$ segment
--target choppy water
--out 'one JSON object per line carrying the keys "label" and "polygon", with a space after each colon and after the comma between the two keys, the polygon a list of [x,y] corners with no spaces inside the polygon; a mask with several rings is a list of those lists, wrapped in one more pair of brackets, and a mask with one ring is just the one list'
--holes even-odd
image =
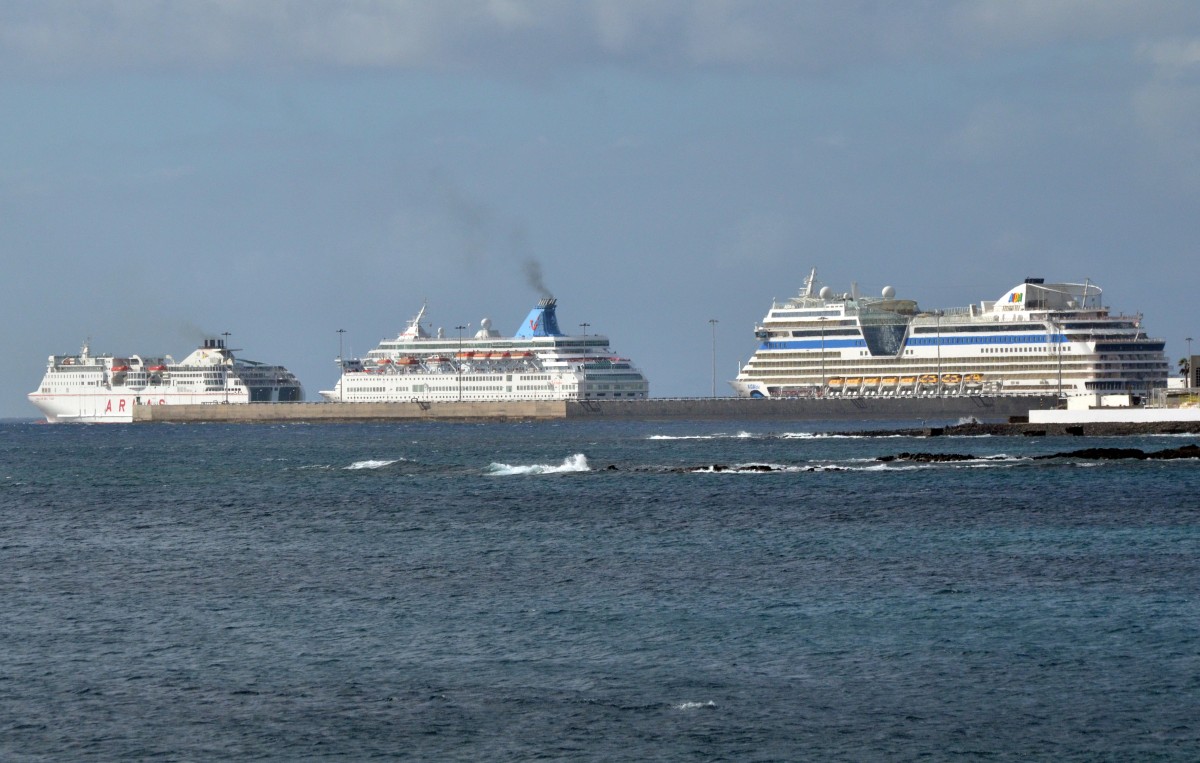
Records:
{"label": "choppy water", "polygon": [[[1200,461],[1032,461],[1028,455],[1081,447],[1080,439],[1028,438],[913,439],[822,437],[820,425],[677,423],[398,424],[299,426],[54,426],[0,424],[0,760],[530,760],[901,760],[912,759],[1197,760],[1200,748]],[[874,457],[918,449],[1007,457],[952,464],[877,463]],[[1085,443],[1163,449],[1194,440],[1160,437]],[[718,464],[779,466],[769,473],[686,470]]]}

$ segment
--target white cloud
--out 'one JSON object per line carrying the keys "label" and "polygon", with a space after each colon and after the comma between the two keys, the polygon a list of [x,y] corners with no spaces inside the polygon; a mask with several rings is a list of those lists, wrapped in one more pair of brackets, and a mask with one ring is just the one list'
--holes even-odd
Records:
{"label": "white cloud", "polygon": [[867,64],[975,56],[982,52],[1034,45],[1119,38],[1152,40],[1200,25],[1200,4],[1175,0],[1146,3],[1124,0],[949,0],[916,4],[860,2],[798,3],[791,0],[455,0],[449,3],[430,0],[112,0],[10,0],[0,7],[0,71],[46,73],[121,69],[285,67],[411,68],[521,73],[595,64],[671,69],[697,67],[769,69],[787,74]]}

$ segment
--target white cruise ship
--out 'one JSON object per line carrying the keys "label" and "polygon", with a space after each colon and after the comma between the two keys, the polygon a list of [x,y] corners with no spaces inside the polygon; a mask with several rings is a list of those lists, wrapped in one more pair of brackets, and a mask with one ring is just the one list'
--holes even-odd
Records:
{"label": "white cruise ship", "polygon": [[169,356],[158,357],[91,355],[85,342],[79,355],[53,355],[48,358],[46,373],[38,389],[27,398],[45,415],[48,422],[131,422],[134,405],[215,404],[261,402],[290,402],[303,400],[303,389],[297,378],[284,367],[237,358],[221,339],[208,339],[180,363]]}
{"label": "white cruise ship", "polygon": [[648,380],[630,360],[614,355],[607,337],[599,334],[567,335],[560,331],[556,315],[556,299],[543,298],[511,337],[502,337],[486,317],[472,335],[447,337],[441,328],[432,336],[422,324],[424,306],[395,339],[385,340],[361,360],[338,359],[342,375],[333,389],[319,392],[329,402],[392,402],[639,399],[648,397]]}
{"label": "white cruise ship", "polygon": [[1166,387],[1169,368],[1162,339],[1148,337],[1141,327],[1141,315],[1114,314],[1102,303],[1102,290],[1092,283],[1046,283],[1041,278],[1028,278],[993,301],[947,310],[922,311],[913,300],[897,299],[893,288],[885,287],[880,298],[861,297],[856,290],[837,295],[827,286],[817,289],[815,268],[798,296],[773,306],[756,330],[758,348],[731,384],[741,397],[813,397],[967,395],[1068,395],[1112,393],[1147,397],[1151,390]]}

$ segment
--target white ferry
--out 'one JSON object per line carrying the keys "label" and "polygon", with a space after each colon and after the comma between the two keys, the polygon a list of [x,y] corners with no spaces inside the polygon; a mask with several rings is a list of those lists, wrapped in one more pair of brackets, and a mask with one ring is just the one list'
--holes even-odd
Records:
{"label": "white ferry", "polygon": [[468,337],[447,337],[443,328],[431,335],[422,324],[424,306],[395,339],[385,340],[362,359],[340,359],[341,377],[333,389],[319,392],[329,402],[384,402],[639,399],[647,398],[650,389],[646,377],[630,360],[614,355],[606,336],[594,334],[566,335],[560,331],[556,315],[556,299],[548,297],[541,299],[512,337],[502,337],[486,317],[476,332]]}
{"label": "white ferry", "polygon": [[996,395],[1071,395],[1105,393],[1125,393],[1145,397],[1166,385],[1169,369],[1162,339],[1148,337],[1141,327],[1141,315],[1113,314],[1102,302],[1102,290],[1092,283],[1046,283],[1040,278],[1029,278],[993,301],[947,310],[922,311],[913,300],[897,299],[893,287],[885,287],[880,298],[860,297],[855,286],[850,293],[835,294],[827,285],[817,290],[815,268],[798,296],[773,305],[755,332],[759,347],[731,384],[741,398]]}
{"label": "white ferry", "polygon": [[131,422],[134,405],[222,404],[301,401],[304,391],[297,378],[284,367],[237,358],[221,339],[206,339],[200,347],[178,363],[170,356],[159,357],[91,355],[86,342],[78,355],[49,355],[46,373],[38,389],[27,398],[45,415],[48,422]]}

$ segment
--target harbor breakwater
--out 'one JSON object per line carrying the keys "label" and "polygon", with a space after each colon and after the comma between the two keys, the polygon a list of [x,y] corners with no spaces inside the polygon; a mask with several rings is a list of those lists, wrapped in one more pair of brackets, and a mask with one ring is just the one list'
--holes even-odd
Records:
{"label": "harbor breakwater", "polygon": [[1055,407],[1057,399],[1051,395],[1020,397],[979,396],[910,398],[749,399],[743,398],[696,398],[628,400],[466,402],[294,403],[260,403],[225,405],[134,406],[134,423],[168,422],[259,423],[284,422],[418,421],[429,420],[462,421],[499,421],[577,419],[596,420],[772,420],[849,421],[924,420],[950,422],[967,417],[983,422],[1005,422],[1014,417],[1025,417],[1031,409]]}

